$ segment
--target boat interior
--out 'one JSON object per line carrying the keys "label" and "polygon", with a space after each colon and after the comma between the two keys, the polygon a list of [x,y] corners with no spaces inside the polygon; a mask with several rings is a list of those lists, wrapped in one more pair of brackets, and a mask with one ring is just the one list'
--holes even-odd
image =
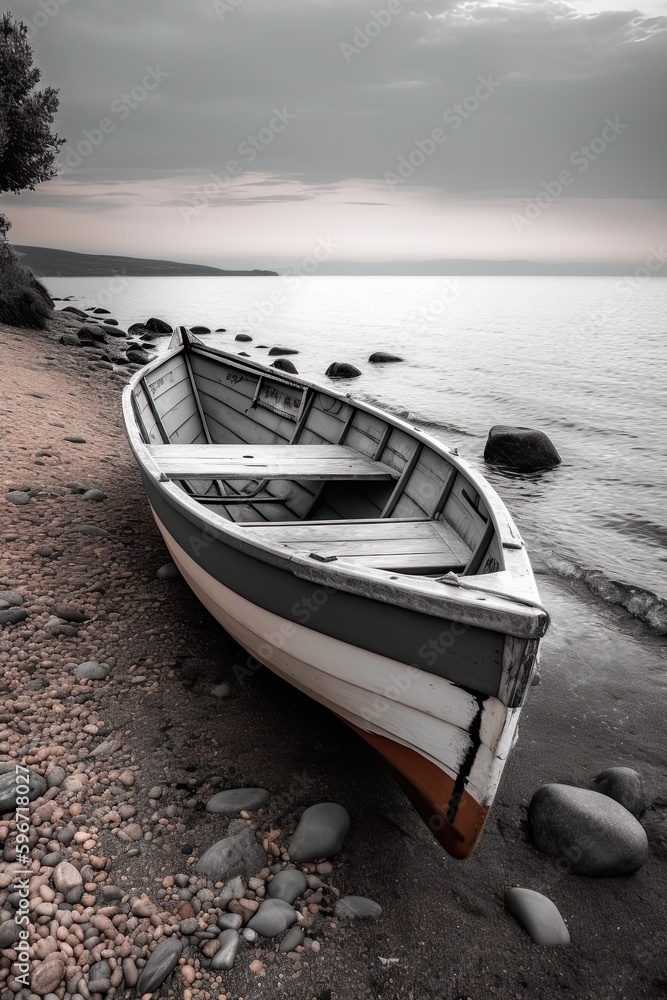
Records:
{"label": "boat interior", "polygon": [[269,544],[307,553],[326,562],[343,559],[402,574],[437,577],[450,572],[465,575],[492,573],[504,568],[503,551],[490,513],[471,481],[441,453],[376,411],[366,409],[347,397],[193,341],[151,368],[135,383],[132,401],[138,428],[163,476],[224,519],[239,523]]}

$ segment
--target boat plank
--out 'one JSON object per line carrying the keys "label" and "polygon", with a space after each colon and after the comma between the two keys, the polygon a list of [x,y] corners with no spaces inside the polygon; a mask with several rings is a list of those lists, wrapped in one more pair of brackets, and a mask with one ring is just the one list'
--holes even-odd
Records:
{"label": "boat plank", "polygon": [[227,398],[226,400],[210,395],[205,386],[200,382],[199,390],[202,407],[207,418],[212,417],[227,430],[237,434],[241,440],[266,444],[288,442],[294,427],[294,423],[266,409],[256,408],[247,414],[237,408],[233,399]]}
{"label": "boat plank", "polygon": [[162,387],[160,393],[156,396],[151,393],[151,396],[158,411],[163,418],[173,408],[178,405],[189,396],[193,397],[192,387],[188,377],[186,377],[175,383],[166,387]]}
{"label": "boat plank", "polygon": [[182,421],[177,428],[171,431],[166,424],[170,438],[174,443],[187,444],[195,444],[200,434],[203,436],[205,444],[205,438],[199,413],[193,400],[193,407],[188,416],[181,410],[180,417]]}
{"label": "boat plank", "polygon": [[306,479],[327,480],[340,479],[391,480],[395,475],[390,468],[362,456],[345,446],[274,445],[264,447],[253,445],[174,445],[152,446],[151,451],[161,470],[170,479],[218,478],[227,480],[243,478],[282,479]]}
{"label": "boat plank", "polygon": [[163,395],[182,382],[186,382],[189,387],[189,377],[185,363],[182,358],[170,358],[161,366],[147,376],[149,380],[146,384],[153,400],[157,402]]}

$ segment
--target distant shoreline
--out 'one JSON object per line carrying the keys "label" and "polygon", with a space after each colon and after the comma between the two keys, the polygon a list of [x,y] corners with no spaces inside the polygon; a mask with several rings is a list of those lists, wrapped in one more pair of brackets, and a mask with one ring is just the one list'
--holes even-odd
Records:
{"label": "distant shoreline", "polygon": [[89,254],[50,248],[14,244],[13,249],[24,263],[39,277],[100,277],[125,276],[129,277],[206,276],[277,276],[277,272],[266,270],[225,270],[210,266],[162,260],[127,257],[119,255],[105,255]]}
{"label": "distant shoreline", "polygon": [[[525,260],[436,259],[419,261],[406,260],[365,262],[351,260],[322,262],[310,275],[317,276],[454,277],[480,276],[609,277],[643,277],[643,268],[635,262],[544,262]],[[291,265],[279,266],[278,270],[254,269],[223,269],[208,265],[114,255],[92,254],[36,246],[14,245],[14,249],[24,263],[39,277],[110,277],[114,276],[141,277],[245,276],[258,277],[289,276],[297,273]],[[667,277],[660,267],[651,277]]]}

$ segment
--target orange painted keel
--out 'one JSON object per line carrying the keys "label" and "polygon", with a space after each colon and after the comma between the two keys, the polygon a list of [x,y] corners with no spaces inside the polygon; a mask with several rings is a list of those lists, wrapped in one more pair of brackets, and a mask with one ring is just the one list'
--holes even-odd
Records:
{"label": "orange painted keel", "polygon": [[344,719],[351,727],[383,756],[394,772],[397,780],[433,834],[450,855],[461,860],[473,852],[482,834],[489,812],[489,807],[482,806],[465,790],[457,791],[454,780],[438,766],[414,750],[383,736],[368,732]]}

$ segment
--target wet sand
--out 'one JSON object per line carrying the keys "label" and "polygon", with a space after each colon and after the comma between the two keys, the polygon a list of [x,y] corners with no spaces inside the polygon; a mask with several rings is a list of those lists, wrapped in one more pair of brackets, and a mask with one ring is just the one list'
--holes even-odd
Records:
{"label": "wet sand", "polygon": [[[74,662],[114,657],[109,679],[87,684],[86,711],[97,713],[106,725],[82,743],[83,756],[103,738],[116,737],[136,770],[135,803],[139,819],[153,815],[146,791],[155,784],[171,789],[194,778],[195,807],[182,807],[182,827],[158,842],[142,842],[138,858],[107,829],[99,831],[100,850],[112,861],[111,880],[155,900],[165,875],[192,870],[184,845],[197,857],[225,832],[226,823],[202,809],[209,795],[220,787],[264,785],[274,796],[260,827],[282,829],[286,842],[303,808],[319,800],[340,801],[350,812],[353,828],[326,881],[337,892],[370,895],[384,907],[378,922],[341,925],[323,908],[312,925],[320,953],[305,953],[298,964],[282,955],[266,965],[265,976],[248,971],[255,949],[244,948],[219,989],[190,987],[190,996],[332,1000],[362,997],[449,1000],[569,996],[591,1000],[667,996],[665,893],[667,886],[667,779],[665,775],[665,647],[625,613],[593,602],[590,596],[543,574],[537,583],[554,622],[542,650],[542,683],[531,691],[494,808],[477,853],[465,863],[446,857],[373,751],[337,719],[264,670],[247,673],[245,653],[217,625],[182,581],[159,582],[154,573],[169,558],[153,521],[121,425],[119,376],[86,368],[84,350],[57,345],[57,335],[0,329],[0,419],[3,425],[1,491],[20,486],[62,487],[73,481],[100,488],[109,499],[90,504],[69,489],[19,508],[0,499],[0,589],[17,590],[34,609],[25,623],[5,628],[1,636],[3,707],[29,651],[31,691],[39,702],[45,687],[68,682]],[[531,847],[524,824],[530,795],[545,781],[588,785],[602,768],[626,764],[642,771],[653,806],[644,818],[651,850],[649,862],[633,877],[593,880],[577,876]],[[503,888],[516,883],[545,893],[556,902],[570,929],[571,946],[547,950],[534,945],[503,908]],[[34,636],[40,617],[35,599],[47,596],[85,608],[89,620],[73,635],[49,639]],[[54,741],[43,733],[28,715],[11,753],[0,753],[0,764]],[[157,995],[180,997],[189,994],[177,969]],[[110,534],[93,538],[70,530],[78,520],[100,526]],[[228,700],[211,698],[211,688],[224,680],[233,687]],[[85,445],[63,441],[71,434],[86,436]],[[119,987],[116,998],[133,997],[135,991]],[[36,554],[44,545],[55,549],[50,557]]]}

